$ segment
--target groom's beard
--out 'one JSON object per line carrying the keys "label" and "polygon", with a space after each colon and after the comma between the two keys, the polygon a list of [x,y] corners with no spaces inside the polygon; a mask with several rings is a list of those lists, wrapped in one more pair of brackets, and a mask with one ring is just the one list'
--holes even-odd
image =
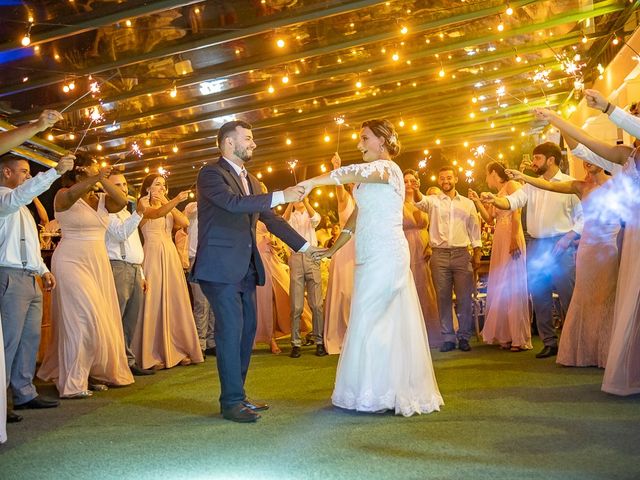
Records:
{"label": "groom's beard", "polygon": [[234,150],[234,155],[238,158],[240,158],[244,163],[249,162],[252,158],[252,150],[246,149],[242,150]]}

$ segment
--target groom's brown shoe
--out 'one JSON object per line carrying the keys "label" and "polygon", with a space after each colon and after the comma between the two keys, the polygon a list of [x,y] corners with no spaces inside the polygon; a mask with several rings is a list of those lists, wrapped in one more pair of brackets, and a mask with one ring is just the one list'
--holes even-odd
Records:
{"label": "groom's brown shoe", "polygon": [[249,399],[250,398],[245,398],[242,403],[245,407],[255,412],[260,411],[264,411],[269,409],[269,405],[267,403],[259,402]]}
{"label": "groom's brown shoe", "polygon": [[251,409],[247,408],[243,403],[238,403],[232,407],[226,408],[222,408],[222,415],[225,419],[236,422],[241,423],[248,423],[255,422],[261,417],[258,413],[254,413]]}

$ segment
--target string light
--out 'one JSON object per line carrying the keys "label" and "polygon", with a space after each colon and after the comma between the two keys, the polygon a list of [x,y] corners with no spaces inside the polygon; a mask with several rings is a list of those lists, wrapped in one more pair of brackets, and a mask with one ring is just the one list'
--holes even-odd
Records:
{"label": "string light", "polygon": [[274,172],[273,171],[273,168],[270,166],[267,167],[267,172],[270,173]]}
{"label": "string light", "polygon": [[285,145],[290,145],[292,144],[292,140],[290,138],[286,138],[285,143],[287,144]]}
{"label": "string light", "polygon": [[618,45],[619,43],[619,39],[616,34],[616,37],[615,35],[612,41],[613,45]]}
{"label": "string light", "polygon": [[283,38],[280,38],[276,40],[276,46],[281,49],[285,47],[286,43]]}
{"label": "string light", "polygon": [[275,91],[274,87],[271,85],[269,85],[267,89],[267,90],[269,94],[273,94]]}
{"label": "string light", "polygon": [[174,145],[172,148],[173,153],[178,153],[179,149],[177,145]]}
{"label": "string light", "polygon": [[408,28],[406,26],[402,26],[400,30],[400,32],[402,35],[406,35],[408,32]]}
{"label": "string light", "polygon": [[512,7],[508,5],[506,10],[505,13],[510,16],[514,13],[513,9]]}
{"label": "string light", "polygon": [[145,145],[147,146],[151,146],[152,142],[150,138],[149,140],[148,137],[145,141]]}

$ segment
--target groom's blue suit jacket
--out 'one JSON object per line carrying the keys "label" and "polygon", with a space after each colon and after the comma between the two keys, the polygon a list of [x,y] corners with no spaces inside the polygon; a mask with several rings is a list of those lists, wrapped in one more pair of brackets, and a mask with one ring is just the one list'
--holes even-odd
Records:
{"label": "groom's blue suit jacket", "polygon": [[253,195],[244,195],[240,179],[228,161],[220,157],[216,163],[203,167],[199,173],[197,181],[198,209],[198,244],[196,257],[191,274],[192,279],[221,283],[231,284],[240,282],[247,273],[252,257],[258,277],[258,285],[263,285],[265,280],[264,267],[256,244],[256,224],[258,220],[262,221],[269,231],[281,239],[296,252],[307,242],[287,222],[271,210],[272,194],[253,194],[261,191],[259,180],[249,173],[247,180]]}

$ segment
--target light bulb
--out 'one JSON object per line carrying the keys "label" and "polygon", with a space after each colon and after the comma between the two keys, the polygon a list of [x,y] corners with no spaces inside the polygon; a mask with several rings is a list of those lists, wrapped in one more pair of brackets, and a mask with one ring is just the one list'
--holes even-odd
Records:
{"label": "light bulb", "polygon": [[359,79],[355,84],[356,88],[360,88],[362,87],[362,83]]}
{"label": "light bulb", "polygon": [[445,76],[445,72],[444,69],[441,69],[438,74],[441,78]]}
{"label": "light bulb", "polygon": [[282,39],[277,39],[276,44],[278,48],[284,48],[286,44],[284,40]]}
{"label": "light bulb", "polygon": [[514,12],[512,7],[508,6],[508,7],[505,12],[508,15],[512,15],[513,13]]}
{"label": "light bulb", "polygon": [[275,90],[273,86],[271,85],[269,85],[268,90],[267,88],[268,93],[273,94]]}
{"label": "light bulb", "polygon": [[438,145],[442,144],[441,143],[441,140],[440,139],[436,139],[435,143]]}
{"label": "light bulb", "polygon": [[30,36],[27,34],[22,38],[21,43],[22,45],[26,47],[27,46],[31,43]]}
{"label": "light bulb", "polygon": [[270,173],[272,173],[273,169],[271,166],[268,166],[267,168],[267,172]]}
{"label": "light bulb", "polygon": [[325,135],[324,138],[324,142],[328,142],[326,143],[330,142],[331,138],[329,135]]}
{"label": "light bulb", "polygon": [[500,22],[497,27],[497,29],[500,33],[501,32],[504,30],[504,24],[501,22]]}
{"label": "light bulb", "polygon": [[145,173],[149,173],[150,170],[149,167],[145,167],[144,171]]}
{"label": "light bulb", "polygon": [[406,126],[405,125],[405,122],[402,120],[399,121],[399,126],[402,127]]}
{"label": "light bulb", "polygon": [[179,150],[178,146],[176,145],[175,144],[172,148],[173,153],[177,153]]}
{"label": "light bulb", "polygon": [[287,84],[289,82],[289,78],[288,75],[284,75],[281,80],[283,84]]}
{"label": "light bulb", "polygon": [[148,146],[150,146],[152,142],[151,141],[150,139],[146,139],[145,141],[145,145]]}
{"label": "light bulb", "polygon": [[96,147],[96,148],[98,151],[102,151],[103,150],[103,146],[100,144],[99,143]]}
{"label": "light bulb", "polygon": [[398,61],[399,59],[399,55],[398,53],[394,53],[392,56],[392,60],[394,61]]}
{"label": "light bulb", "polygon": [[52,141],[54,140],[54,136],[52,134],[48,134],[47,139],[47,140]]}
{"label": "light bulb", "polygon": [[285,143],[287,144],[285,145],[290,145],[292,144],[292,140],[290,138],[286,138]]}
{"label": "light bulb", "polygon": [[402,26],[400,30],[400,32],[403,36],[404,35],[408,33],[408,28],[406,26]]}

